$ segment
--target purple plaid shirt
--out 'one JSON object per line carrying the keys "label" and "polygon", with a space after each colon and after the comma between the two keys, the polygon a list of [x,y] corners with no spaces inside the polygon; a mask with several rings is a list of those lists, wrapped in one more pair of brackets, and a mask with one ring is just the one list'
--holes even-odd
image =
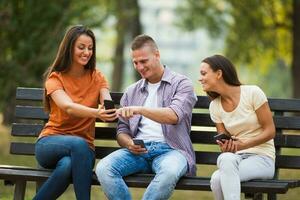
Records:
{"label": "purple plaid shirt", "polygon": [[[169,107],[178,115],[178,123],[173,125],[167,124],[162,124],[162,129],[166,142],[173,148],[179,151],[187,158],[189,169],[187,175],[196,175],[195,155],[190,138],[192,111],[197,99],[193,89],[192,82],[186,77],[172,71],[167,67],[165,67],[163,76],[161,82],[161,84],[158,89],[158,107]],[[121,106],[143,106],[148,95],[147,84],[146,79],[142,79],[127,88],[122,97],[121,102]],[[137,135],[139,123],[141,119],[141,115],[136,115],[128,120],[119,119],[117,129],[117,134],[121,133],[125,133],[129,135],[133,138]]]}

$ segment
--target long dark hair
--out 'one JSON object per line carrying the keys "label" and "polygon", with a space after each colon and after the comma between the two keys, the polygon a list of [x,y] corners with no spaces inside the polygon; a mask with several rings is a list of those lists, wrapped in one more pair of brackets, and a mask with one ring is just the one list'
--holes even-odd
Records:
{"label": "long dark hair", "polygon": [[[79,36],[84,35],[86,35],[92,38],[93,44],[93,53],[90,59],[86,65],[83,67],[86,69],[90,69],[92,72],[95,68],[96,64],[96,42],[94,34],[91,30],[86,27],[82,25],[77,25],[70,27],[65,34],[63,39],[60,44],[59,47],[56,57],[54,61],[47,69],[44,74],[44,87],[45,87],[45,83],[49,77],[52,72],[65,72],[69,70],[72,64],[73,60],[74,46],[75,42]],[[44,94],[44,107],[45,111],[49,111],[50,109],[49,98],[47,95],[46,89],[45,88]]]}
{"label": "long dark hair", "polygon": [[[234,86],[240,86],[241,84],[238,77],[237,72],[235,67],[230,60],[225,57],[221,55],[213,55],[202,60],[202,62],[207,63],[215,73],[217,70],[221,70],[224,81],[228,84]],[[211,91],[207,91],[207,95],[213,99],[217,98],[220,94],[216,92]]]}

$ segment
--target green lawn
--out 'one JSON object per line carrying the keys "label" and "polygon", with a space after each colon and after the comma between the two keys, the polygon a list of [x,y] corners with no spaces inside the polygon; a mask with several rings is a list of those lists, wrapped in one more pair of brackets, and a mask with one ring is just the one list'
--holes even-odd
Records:
{"label": "green lawn", "polygon": [[[34,158],[30,156],[13,156],[9,155],[9,143],[10,141],[9,128],[0,126],[0,164],[7,164],[29,166],[36,166],[36,162]],[[211,192],[185,191],[180,190],[176,190],[173,195],[171,199],[174,200],[180,200],[184,199],[188,200],[193,199],[204,199],[206,200],[213,199]],[[3,182],[4,181],[0,181],[0,200],[9,200],[13,199],[13,186],[5,186]],[[291,190],[285,195],[279,195],[279,200],[289,200],[298,199],[300,194],[300,188]],[[210,176],[215,169],[215,167],[201,165],[203,166],[198,166],[198,175],[203,176]],[[300,171],[294,170],[280,170],[280,176],[286,178],[291,177],[300,179]],[[92,200],[106,199],[105,198],[102,191],[100,186],[92,186]],[[27,183],[26,200],[30,200],[33,198],[35,191],[35,183]],[[75,199],[72,184],[65,193],[61,196],[60,200],[66,200]],[[133,199],[141,199],[144,189],[131,188]],[[292,152],[299,155],[300,152],[290,149],[288,149],[283,152]],[[197,146],[196,149],[209,148],[213,148],[208,146]]]}

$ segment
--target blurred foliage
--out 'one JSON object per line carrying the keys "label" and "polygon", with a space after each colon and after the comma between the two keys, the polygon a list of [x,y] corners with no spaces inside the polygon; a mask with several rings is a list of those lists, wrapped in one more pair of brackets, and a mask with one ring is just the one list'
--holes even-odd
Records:
{"label": "blurred foliage", "polygon": [[1,29],[0,36],[0,42],[1,46],[0,53],[0,83],[1,87],[0,94],[0,109],[4,114],[4,123],[10,122],[13,115],[14,99],[16,87],[19,86],[42,87],[42,75],[46,69],[54,59],[59,44],[67,27],[74,24],[83,24],[91,27],[100,26],[107,17],[107,11],[105,6],[101,6],[102,1],[96,0],[87,0],[83,1],[77,0],[53,0],[46,2],[35,0],[1,0],[0,5],[0,25]]}
{"label": "blurred foliage", "polygon": [[52,0],[48,2],[37,0],[0,0],[0,25],[1,29],[0,36],[0,83],[1,87],[0,94],[0,110],[4,115],[4,123],[8,124],[12,122],[16,87],[20,86],[27,87],[42,87],[42,76],[44,72],[54,59],[60,42],[68,26],[76,24],[82,24],[92,28],[96,28],[101,29],[108,21],[115,20],[116,22],[109,28],[116,29],[115,52],[113,60],[115,70],[113,76],[120,80],[112,87],[118,90],[121,86],[122,82],[123,58],[124,41],[130,39],[141,32],[141,25],[139,19],[139,11],[138,0],[125,0],[127,1],[109,0]]}
{"label": "blurred foliage", "polygon": [[131,40],[142,32],[142,26],[140,20],[140,9],[138,4],[138,0],[123,0],[121,1],[109,1],[110,3],[111,11],[117,20],[115,29],[117,34],[115,48],[113,60],[113,66],[112,81],[113,79],[111,90],[114,91],[121,91],[121,87],[123,83],[125,67],[124,56],[124,52],[125,44],[130,43]]}
{"label": "blurred foliage", "polygon": [[[248,71],[259,77],[258,74],[265,78],[258,80],[258,84],[274,85],[279,86],[277,90],[273,88],[271,94],[273,96],[291,96],[293,88],[284,86],[284,91],[280,85],[284,83],[293,83],[288,80],[291,78],[290,71],[290,67],[294,58],[292,47],[294,41],[292,29],[293,23],[292,18],[294,5],[292,0],[253,0],[249,1],[231,0],[187,0],[177,9],[180,19],[178,25],[187,30],[194,30],[198,28],[205,28],[210,34],[214,38],[220,37],[225,39],[225,50],[224,54],[236,64],[239,68],[244,67],[250,68]],[[285,74],[282,76],[278,76],[277,72]],[[292,66],[299,68],[300,71],[300,66]],[[293,75],[293,79],[298,78]],[[293,86],[296,87],[295,83]]]}

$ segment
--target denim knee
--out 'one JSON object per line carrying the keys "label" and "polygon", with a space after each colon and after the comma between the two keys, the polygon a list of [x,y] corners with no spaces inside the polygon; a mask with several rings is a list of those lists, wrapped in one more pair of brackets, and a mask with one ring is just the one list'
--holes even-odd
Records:
{"label": "denim knee", "polygon": [[187,166],[183,167],[185,168],[180,169],[177,167],[173,167],[171,166],[167,168],[167,169],[160,173],[161,175],[161,181],[164,181],[176,184],[177,182],[183,174],[185,174],[187,170]]}
{"label": "denim knee", "polygon": [[98,180],[101,184],[101,182],[103,183],[107,178],[109,179],[113,177],[113,174],[111,173],[110,166],[106,164],[105,160],[103,159],[101,160],[100,160],[96,167],[95,173],[96,173]]}
{"label": "denim knee", "polygon": [[70,179],[72,175],[72,165],[71,158],[69,157],[63,157],[62,159],[58,161],[55,171],[56,169],[59,174],[59,177],[62,179]]}
{"label": "denim knee", "polygon": [[78,137],[77,137],[73,137],[72,140],[72,144],[73,150],[80,151],[90,150],[89,149],[88,143],[82,138]]}

